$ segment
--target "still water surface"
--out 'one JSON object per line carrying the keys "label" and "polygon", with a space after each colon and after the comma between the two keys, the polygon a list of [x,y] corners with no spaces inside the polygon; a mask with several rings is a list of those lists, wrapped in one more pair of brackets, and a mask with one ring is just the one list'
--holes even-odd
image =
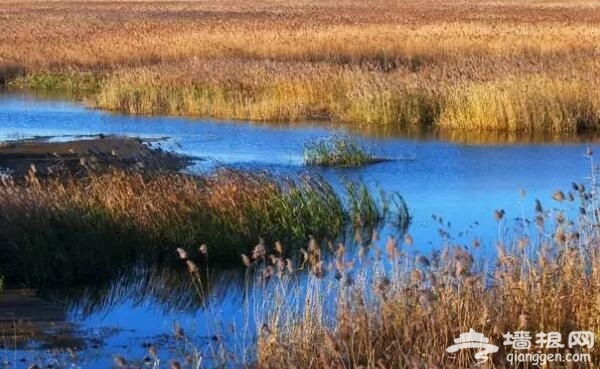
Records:
{"label": "still water surface", "polygon": [[[426,252],[439,246],[441,240],[431,216],[435,214],[451,222],[451,232],[455,235],[468,229],[470,233],[454,241],[466,243],[476,235],[481,241],[484,249],[492,250],[498,228],[492,216],[494,209],[505,209],[508,218],[532,214],[535,198],[551,206],[550,197],[555,190],[568,188],[573,181],[584,181],[590,170],[589,162],[582,155],[587,147],[597,145],[583,142],[574,143],[466,144],[433,139],[413,139],[392,135],[364,136],[337,126],[302,124],[280,125],[165,117],[133,117],[85,109],[81,104],[20,95],[0,95],[0,140],[45,136],[62,139],[101,133],[163,139],[162,147],[200,158],[190,171],[206,171],[219,164],[248,168],[268,169],[289,174],[307,170],[302,165],[302,153],[305,142],[335,133],[351,135],[372,149],[376,155],[393,160],[360,168],[316,170],[334,184],[342,178],[361,179],[370,186],[400,193],[408,204],[413,220],[409,230],[414,240],[415,249]],[[94,358],[86,367],[106,367],[110,361],[110,354],[119,353],[138,356],[143,344],[158,339],[172,330],[174,322],[193,327],[199,314],[185,291],[185,279],[172,270],[138,271],[114,284],[71,293],[47,293],[65,305],[66,321],[75,324],[80,335],[87,337],[86,347]],[[237,272],[216,273],[213,292],[218,302],[215,308],[222,317],[236,319],[242,310],[241,289]],[[101,344],[90,344],[90,337],[96,337]],[[382,239],[394,230],[385,228]],[[522,199],[519,194],[522,188],[528,195]],[[471,228],[476,220],[478,227]]]}

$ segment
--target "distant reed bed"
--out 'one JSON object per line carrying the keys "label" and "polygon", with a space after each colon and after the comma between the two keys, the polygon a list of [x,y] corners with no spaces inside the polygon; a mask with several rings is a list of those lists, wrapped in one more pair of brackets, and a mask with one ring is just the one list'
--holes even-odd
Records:
{"label": "distant reed bed", "polygon": [[296,0],[276,5],[260,0],[244,3],[189,2],[159,3],[71,1],[8,3],[0,4],[0,12],[7,20],[0,25],[0,83],[15,88],[58,89],[85,96],[92,106],[132,114],[164,114],[275,121],[324,120],[360,125],[433,126],[456,130],[531,131],[560,134],[587,129],[598,130],[598,98],[595,87],[600,82],[600,68],[596,46],[600,41],[600,8],[586,0],[520,3],[512,0],[479,3],[473,7],[461,1],[381,1],[366,3],[353,0],[322,2]]}
{"label": "distant reed bed", "polygon": [[69,179],[38,178],[32,173],[25,181],[3,178],[0,184],[0,269],[8,281],[33,284],[81,282],[87,278],[97,278],[98,273],[120,269],[129,261],[153,259],[176,247],[194,248],[203,241],[220,246],[212,252],[212,262],[231,265],[258,237],[287,240],[292,246],[309,236],[336,239],[349,223],[358,226],[374,226],[385,217],[394,215],[396,204],[403,212],[398,215],[408,217],[400,197],[372,195],[366,190],[349,192],[352,204],[345,204],[328,183],[318,176],[303,175],[296,179],[281,178],[270,174],[221,169],[211,175],[198,177],[176,174],[145,175],[120,171]]}
{"label": "distant reed bed", "polygon": [[561,80],[542,76],[514,77],[497,81],[472,84],[464,88],[452,92],[443,107],[438,126],[446,128],[472,130],[500,130],[512,132],[544,132],[565,133],[597,130],[600,125],[600,95],[591,89],[587,81],[569,79]]}
{"label": "distant reed bed", "polygon": [[270,68],[252,67],[245,72],[253,74],[251,81],[237,76],[238,82],[233,85],[228,75],[221,80],[214,77],[201,81],[169,79],[161,76],[170,74],[144,70],[108,79],[97,96],[96,107],[136,114],[194,115],[254,120],[279,121],[323,120],[342,121],[360,124],[395,125],[402,127],[435,127],[468,131],[486,131],[567,133],[598,130],[600,126],[600,95],[592,86],[594,82],[564,77],[556,78],[544,74],[514,75],[490,81],[462,83],[458,82],[440,87],[429,81],[409,80],[404,76],[393,73],[367,72],[360,69],[346,69],[341,73],[326,66],[306,69],[301,73],[289,70],[289,65],[275,65]]}
{"label": "distant reed bed", "polygon": [[224,61],[194,62],[137,69],[113,75],[106,80],[96,96],[96,107],[133,114],[155,114],[207,116],[265,121],[291,121],[324,120],[374,124],[423,125],[432,123],[439,110],[439,103],[436,92],[431,85],[422,86],[401,73],[396,73],[391,76],[385,73],[368,71],[358,67],[337,67],[322,63],[301,63],[275,62],[264,64],[236,59]]}

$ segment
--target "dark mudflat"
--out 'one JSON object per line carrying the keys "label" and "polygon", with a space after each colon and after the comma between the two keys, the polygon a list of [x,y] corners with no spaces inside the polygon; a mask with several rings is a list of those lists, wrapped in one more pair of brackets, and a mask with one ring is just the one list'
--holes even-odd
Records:
{"label": "dark mudflat", "polygon": [[140,139],[115,136],[99,136],[88,139],[82,139],[64,142],[51,142],[39,139],[4,142],[0,142],[0,167],[16,176],[27,175],[32,169],[38,174],[45,175],[63,171],[74,173],[90,170],[101,170],[107,168],[178,171],[189,165],[192,159],[157,148],[151,148],[148,141],[144,141]]}
{"label": "dark mudflat", "polygon": [[65,321],[66,313],[64,309],[57,305],[37,297],[35,291],[26,289],[17,289],[15,290],[6,290],[0,294],[0,347],[6,348],[22,347],[30,340],[35,339],[43,345],[60,342],[63,347],[73,347],[82,346],[81,340],[73,335],[74,327]]}
{"label": "dark mudflat", "polygon": [[[0,328],[6,328],[5,324],[22,321],[37,321],[56,322],[65,320],[66,314],[60,307],[36,296],[35,291],[27,289],[18,289],[12,290],[8,289],[0,294],[0,321],[1,323]],[[1,334],[12,333],[1,330]]]}

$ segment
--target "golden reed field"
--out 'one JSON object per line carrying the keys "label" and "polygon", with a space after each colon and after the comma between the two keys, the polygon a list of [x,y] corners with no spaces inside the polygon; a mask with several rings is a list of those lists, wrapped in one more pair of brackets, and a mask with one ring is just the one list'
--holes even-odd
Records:
{"label": "golden reed field", "polygon": [[82,96],[94,107],[134,114],[169,114],[272,121],[322,120],[367,125],[413,127],[432,126],[449,129],[487,131],[571,133],[600,128],[600,2],[583,0],[411,1],[300,0],[270,1],[255,0],[247,1],[46,1],[0,1],[0,82],[12,87],[63,90]]}

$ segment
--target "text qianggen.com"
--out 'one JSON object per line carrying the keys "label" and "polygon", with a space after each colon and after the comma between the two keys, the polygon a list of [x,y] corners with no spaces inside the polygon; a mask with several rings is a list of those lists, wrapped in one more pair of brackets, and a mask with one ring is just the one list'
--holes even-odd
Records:
{"label": "text qianggen.com", "polygon": [[566,362],[591,363],[591,354],[587,353],[568,353],[566,354],[560,353],[510,353],[507,355],[507,359],[511,364],[511,365],[519,363],[529,363],[538,366],[543,366],[551,362]]}

